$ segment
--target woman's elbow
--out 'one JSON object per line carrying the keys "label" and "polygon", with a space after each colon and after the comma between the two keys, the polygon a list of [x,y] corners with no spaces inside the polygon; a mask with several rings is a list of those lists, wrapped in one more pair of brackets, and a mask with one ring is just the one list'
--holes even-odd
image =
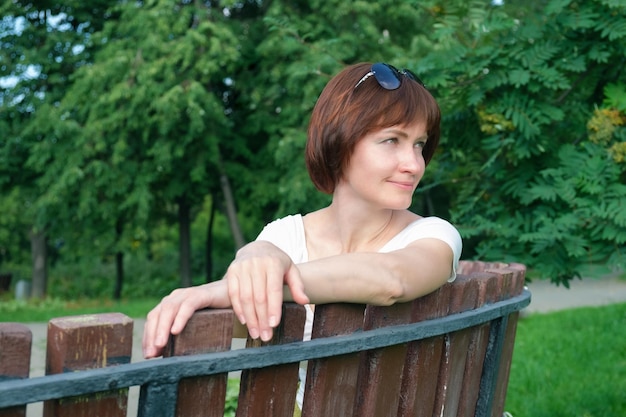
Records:
{"label": "woman's elbow", "polygon": [[387,292],[388,301],[384,305],[390,305],[401,302],[409,302],[431,293],[435,291],[447,283],[447,275],[442,275],[440,276],[434,276],[429,279],[415,277],[415,279],[409,280],[403,279],[398,277],[391,280]]}
{"label": "woman's elbow", "polygon": [[403,281],[403,280],[396,276],[391,275],[384,281],[385,285],[377,296],[376,304],[383,306],[388,306],[392,305],[396,303],[405,301],[408,294],[407,287]]}

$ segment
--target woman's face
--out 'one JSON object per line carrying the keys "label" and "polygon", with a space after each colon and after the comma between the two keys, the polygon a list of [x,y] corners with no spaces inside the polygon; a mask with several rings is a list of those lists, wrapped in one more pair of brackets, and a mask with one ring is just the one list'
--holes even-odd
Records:
{"label": "woman's face", "polygon": [[381,208],[400,210],[408,208],[412,201],[413,194],[424,173],[425,165],[422,150],[427,140],[426,123],[417,123],[410,125],[397,125],[370,133],[361,139],[355,146],[354,151],[344,172],[343,178],[338,185],[371,204]]}

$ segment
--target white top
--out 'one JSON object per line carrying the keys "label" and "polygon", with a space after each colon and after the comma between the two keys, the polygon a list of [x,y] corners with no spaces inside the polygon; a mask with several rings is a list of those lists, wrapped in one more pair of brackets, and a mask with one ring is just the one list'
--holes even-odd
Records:
{"label": "white top", "polygon": [[[460,235],[454,226],[439,217],[425,217],[412,222],[384,245],[378,252],[385,253],[404,248],[412,242],[425,238],[435,238],[446,242],[451,248],[454,255],[451,275],[449,281],[453,281],[456,277],[456,272],[462,249],[462,243]],[[302,215],[298,214],[284,217],[267,224],[257,238],[257,240],[269,241],[285,252],[295,264],[303,263],[308,261],[308,254],[306,244],[306,239]]]}
{"label": "white top", "polygon": [[[450,282],[454,281],[462,249],[462,243],[460,235],[454,226],[439,217],[425,217],[412,222],[384,245],[378,252],[385,253],[404,248],[410,243],[423,238],[435,238],[444,241],[452,248],[453,255],[452,273],[448,280]],[[266,225],[257,238],[257,240],[269,241],[285,252],[296,265],[308,261],[308,253],[306,245],[306,239],[302,215],[296,214],[276,220]],[[307,317],[304,340],[310,340],[313,317],[312,309],[307,305]]]}
{"label": "white top", "polygon": [[[425,238],[435,238],[443,241],[451,247],[453,254],[452,273],[448,280],[450,282],[454,281],[462,249],[462,242],[459,232],[449,222],[437,217],[425,217],[412,222],[384,245],[378,252],[385,253],[404,248],[412,242]],[[309,257],[306,245],[306,239],[302,215],[297,214],[287,216],[267,224],[258,236],[257,240],[269,241],[285,252],[295,264],[307,262]],[[310,340],[314,315],[310,305],[306,305],[306,318],[303,341]],[[301,382],[297,394],[298,407],[302,408],[304,392],[304,382],[307,374],[304,369],[300,369],[300,378]]]}

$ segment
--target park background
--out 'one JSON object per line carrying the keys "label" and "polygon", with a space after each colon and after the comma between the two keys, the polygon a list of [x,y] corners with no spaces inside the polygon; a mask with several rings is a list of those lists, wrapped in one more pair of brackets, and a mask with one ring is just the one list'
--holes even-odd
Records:
{"label": "park background", "polygon": [[[252,239],[268,221],[287,214],[312,211],[328,203],[328,197],[313,190],[304,167],[303,151],[309,114],[325,83],[345,66],[360,61],[384,61],[417,73],[442,106],[442,143],[416,193],[412,209],[420,214],[444,217],[457,225],[464,239],[463,259],[524,262],[529,268],[529,277],[567,286],[579,276],[612,274],[623,277],[626,252],[626,5],[623,0],[443,1],[222,1],[0,0],[0,278],[12,276],[10,291],[0,294],[0,320],[40,321],[69,312],[121,311],[138,318],[173,288],[219,279],[239,246]],[[520,320],[507,407],[516,417],[625,415],[624,304],[613,306],[534,315]],[[33,297],[27,305],[12,299],[18,281],[29,282]]]}
{"label": "park background", "polygon": [[164,1],[2,1],[0,11],[0,273],[31,282],[33,296],[113,298],[163,296],[173,288],[219,279],[237,248],[253,238],[268,221],[287,214],[312,211],[328,203],[328,197],[313,189],[304,166],[303,153],[308,115],[327,80],[347,65],[364,60],[388,62],[417,73],[442,106],[442,143],[416,193],[412,209],[425,216],[437,215],[456,224],[464,239],[463,259],[524,262],[531,270],[530,275],[566,285],[590,265],[601,265],[609,272],[620,271],[626,259],[626,5],[620,0],[496,2],[482,1]]}

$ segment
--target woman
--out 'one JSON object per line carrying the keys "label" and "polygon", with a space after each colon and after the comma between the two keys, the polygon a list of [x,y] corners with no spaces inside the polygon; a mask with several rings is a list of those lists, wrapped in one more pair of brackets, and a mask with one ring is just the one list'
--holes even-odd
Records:
{"label": "woman", "polygon": [[[199,286],[175,290],[148,314],[143,341],[144,356],[148,358],[160,355],[171,334],[180,334],[193,312],[204,307],[225,308],[232,307],[240,322],[246,326],[251,337],[268,341],[281,318],[282,301],[293,301],[305,305],[334,302],[348,302],[385,305],[412,300],[435,290],[446,282],[454,279],[461,252],[461,239],[456,229],[446,221],[435,217],[422,217],[408,210],[415,190],[439,142],[440,130],[440,112],[437,103],[416,76],[383,63],[361,63],[346,68],[330,81],[321,94],[311,116],[306,147],[306,163],[312,181],[319,190],[333,195],[329,207],[303,215],[288,216],[268,224],[255,241],[239,249],[223,280]],[[310,334],[312,314],[308,315],[306,333]]]}

